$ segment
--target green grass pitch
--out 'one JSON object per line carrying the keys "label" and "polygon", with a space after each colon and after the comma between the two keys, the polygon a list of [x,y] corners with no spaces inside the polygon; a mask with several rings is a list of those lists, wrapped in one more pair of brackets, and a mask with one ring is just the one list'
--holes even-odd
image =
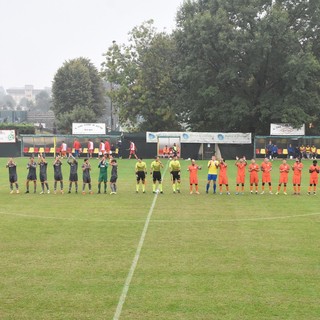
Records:
{"label": "green grass pitch", "polygon": [[[320,237],[320,223],[319,196],[307,196],[309,177],[308,168],[312,161],[304,160],[302,191],[300,196],[292,196],[291,172],[289,178],[288,195],[251,195],[249,191],[248,172],[245,195],[235,196],[235,171],[234,160],[228,160],[231,195],[205,194],[206,168],[207,161],[198,161],[204,168],[199,174],[200,195],[189,195],[187,166],[189,161],[181,160],[182,168],[181,194],[172,194],[169,172],[164,168],[164,194],[153,195],[150,174],[147,179],[147,194],[135,193],[134,160],[119,160],[118,195],[97,194],[98,159],[91,160],[94,195],[70,194],[40,194],[40,184],[37,193],[24,194],[27,158],[17,158],[20,194],[9,194],[8,172],[5,166],[7,159],[1,158],[0,166],[0,319],[56,320],[75,319],[113,319],[130,270],[138,254],[138,260],[120,314],[120,320],[161,319],[166,320],[229,319],[319,319],[320,267],[319,249]],[[278,170],[280,159],[273,162],[273,190],[275,193],[279,175]],[[49,158],[48,179],[52,191],[53,187],[52,158]],[[63,166],[66,192],[68,184],[69,167],[64,160]],[[150,219],[139,254],[137,250],[148,216]],[[149,168],[151,160],[146,160]],[[162,160],[166,166],[167,160]]]}

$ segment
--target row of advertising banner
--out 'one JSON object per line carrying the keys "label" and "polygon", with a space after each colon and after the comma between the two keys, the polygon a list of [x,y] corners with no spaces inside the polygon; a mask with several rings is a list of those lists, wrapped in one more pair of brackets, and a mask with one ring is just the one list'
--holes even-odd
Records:
{"label": "row of advertising banner", "polygon": [[16,142],[15,131],[16,130],[0,130],[0,143],[14,143]]}

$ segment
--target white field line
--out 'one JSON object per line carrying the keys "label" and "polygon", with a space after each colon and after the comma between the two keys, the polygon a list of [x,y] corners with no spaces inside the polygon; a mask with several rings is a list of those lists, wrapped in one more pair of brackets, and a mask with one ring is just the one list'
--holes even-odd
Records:
{"label": "white field line", "polygon": [[[153,223],[202,223],[227,222],[256,221],[275,220],[286,219],[307,217],[312,216],[316,216],[320,215],[320,212],[314,213],[295,215],[278,216],[270,217],[258,217],[246,218],[224,219],[171,219],[173,220],[165,219],[153,219]],[[41,216],[24,214],[8,212],[0,212],[0,215],[14,216],[23,218],[36,219],[56,220],[73,221],[95,222],[124,223],[142,223],[146,220],[138,219],[112,219],[108,220],[104,219],[93,219],[75,218],[47,216]]]}
{"label": "white field line", "polygon": [[[140,239],[136,252],[129,271],[120,297],[118,303],[113,319],[113,320],[117,320],[120,318],[123,306],[125,302],[130,285],[137,265],[144,242],[145,238],[154,209],[158,195],[158,193],[156,193],[153,199],[153,201],[148,213],[144,226]],[[167,170],[169,161],[168,160],[163,174],[162,181],[165,174]]]}

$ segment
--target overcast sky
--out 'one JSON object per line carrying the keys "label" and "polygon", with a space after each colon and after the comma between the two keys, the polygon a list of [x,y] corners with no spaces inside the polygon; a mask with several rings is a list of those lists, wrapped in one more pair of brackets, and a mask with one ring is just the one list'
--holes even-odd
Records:
{"label": "overcast sky", "polygon": [[0,85],[6,89],[13,87],[22,87],[26,84],[30,84],[39,89],[46,87],[51,87],[53,78],[56,72],[66,60],[82,57],[89,58],[100,71],[100,65],[103,60],[102,54],[106,52],[114,39],[119,43],[128,43],[128,32],[146,20],[153,19],[158,31],[166,30],[170,32],[175,26],[175,16],[183,0],[0,0],[0,33],[1,37],[0,58]]}

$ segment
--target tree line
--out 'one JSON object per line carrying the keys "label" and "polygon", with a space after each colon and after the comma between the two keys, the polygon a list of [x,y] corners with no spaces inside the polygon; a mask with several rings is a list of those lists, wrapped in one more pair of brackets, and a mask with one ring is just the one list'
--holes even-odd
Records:
{"label": "tree line", "polygon": [[320,71],[319,55],[320,15],[318,0],[248,0],[244,1],[224,0],[186,0],[177,11],[175,29],[170,33],[156,31],[152,19],[130,30],[127,44],[112,43],[104,54],[104,61],[99,72],[88,59],[80,58],[66,62],[56,73],[53,84],[53,108],[60,128],[69,128],[73,121],[82,122],[96,121],[102,114],[105,107],[105,91],[103,83],[108,82],[112,84],[107,94],[116,108],[122,125],[132,131],[148,130],[159,131],[188,130],[199,131],[252,132],[256,134],[269,134],[270,123],[289,123],[295,127],[306,124],[307,134],[319,134],[319,124],[320,103],[319,99]]}

